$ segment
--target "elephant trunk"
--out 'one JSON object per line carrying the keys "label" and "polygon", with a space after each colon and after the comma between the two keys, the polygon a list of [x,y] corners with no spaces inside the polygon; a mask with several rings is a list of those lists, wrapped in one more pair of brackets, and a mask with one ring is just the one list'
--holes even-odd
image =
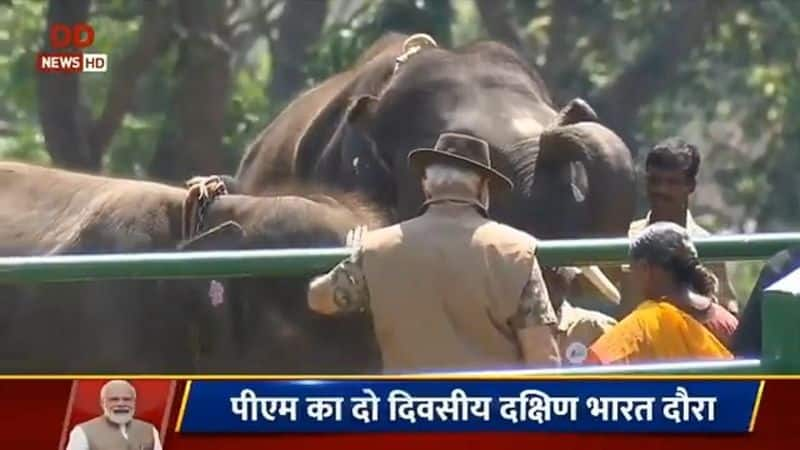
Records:
{"label": "elephant trunk", "polygon": [[[626,237],[630,222],[633,218],[635,201],[635,188],[633,164],[630,152],[622,140],[613,132],[599,123],[582,121],[576,123],[554,126],[540,135],[536,171],[555,171],[581,166],[586,178],[581,207],[575,209],[582,212],[577,219],[580,227],[586,227],[578,234],[584,237]],[[620,302],[620,293],[609,278],[619,280],[618,268],[600,268],[593,266],[582,268],[583,275],[598,295],[616,304]],[[576,190],[576,176],[572,172],[571,187]]]}
{"label": "elephant trunk", "polygon": [[632,159],[628,148],[617,135],[607,128],[597,122],[581,122],[572,124],[557,126],[544,131],[539,139],[539,154],[537,160],[537,170],[556,167],[564,167],[572,163],[581,163],[585,171],[587,182],[585,197],[588,216],[592,222],[592,232],[598,236],[625,236],[634,212],[634,175]]}

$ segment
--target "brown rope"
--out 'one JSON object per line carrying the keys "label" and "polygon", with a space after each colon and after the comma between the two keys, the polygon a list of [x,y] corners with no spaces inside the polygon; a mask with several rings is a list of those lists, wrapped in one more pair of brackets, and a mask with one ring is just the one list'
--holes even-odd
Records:
{"label": "brown rope", "polygon": [[210,176],[208,177],[194,177],[186,182],[188,190],[183,204],[182,227],[182,237],[184,241],[192,238],[202,231],[206,215],[208,208],[218,196],[225,195],[229,193],[222,179],[218,176]]}

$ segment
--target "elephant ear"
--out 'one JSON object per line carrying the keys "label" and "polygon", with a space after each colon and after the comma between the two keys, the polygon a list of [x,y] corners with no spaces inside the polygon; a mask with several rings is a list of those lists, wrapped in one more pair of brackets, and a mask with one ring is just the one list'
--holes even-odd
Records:
{"label": "elephant ear", "polygon": [[589,104],[584,100],[580,98],[574,98],[564,107],[560,110],[556,118],[551,126],[553,127],[560,126],[569,125],[581,122],[598,122],[599,120],[597,114]]}
{"label": "elephant ear", "polygon": [[359,133],[360,137],[365,143],[363,147],[364,152],[358,156],[378,166],[385,175],[391,176],[392,172],[389,164],[380,153],[370,131],[378,113],[380,98],[372,95],[365,95],[355,99],[348,110],[345,121],[350,125],[352,129]]}
{"label": "elephant ear", "polygon": [[366,137],[365,129],[373,116],[378,103],[378,98],[371,95],[364,95],[350,99],[348,104],[339,123],[328,141],[313,164],[313,172],[320,176],[323,180],[334,182],[340,176],[339,170],[342,165],[343,152],[341,146],[345,131],[349,127],[356,129],[362,136]]}
{"label": "elephant ear", "polygon": [[347,95],[342,91],[335,95],[324,104],[313,112],[307,125],[299,137],[295,145],[296,168],[300,175],[306,176],[313,171],[319,160],[322,150],[334,144],[337,140],[341,126],[341,121],[349,106]]}
{"label": "elephant ear", "polygon": [[[585,182],[579,178],[573,180],[584,195],[588,211],[588,216],[592,218],[594,231],[600,236],[624,235],[633,216],[635,203],[634,190],[633,164],[628,147],[616,133],[598,122],[584,122],[552,128],[544,131],[540,137],[540,150],[537,162],[552,167],[567,164],[580,163],[585,168]],[[609,214],[609,210],[614,210],[615,214]]]}
{"label": "elephant ear", "polygon": [[368,127],[372,120],[375,116],[378,105],[380,99],[376,96],[370,95],[363,95],[352,100],[349,107],[348,107],[345,119],[347,123],[363,130]]}

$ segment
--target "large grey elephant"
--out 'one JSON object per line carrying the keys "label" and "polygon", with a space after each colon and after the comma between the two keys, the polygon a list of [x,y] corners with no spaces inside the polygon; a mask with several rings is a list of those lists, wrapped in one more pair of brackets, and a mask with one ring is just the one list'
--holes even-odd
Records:
{"label": "large grey elephant", "polygon": [[423,38],[408,39],[406,35],[388,34],[366,51],[352,68],[334,76],[298,97],[268,126],[246,152],[235,177],[241,192],[256,194],[270,192],[271,185],[290,179],[320,182],[340,188],[360,191],[394,212],[394,221],[416,216],[423,197],[418,181],[410,174],[406,156],[412,149],[432,146],[440,133],[447,131],[469,133],[489,141],[493,164],[516,184],[511,196],[492,199],[490,213],[495,219],[527,231],[540,238],[624,236],[634,212],[634,173],[629,149],[613,131],[602,125],[588,103],[576,98],[559,111],[554,106],[540,77],[512,49],[495,42],[482,42],[456,50],[442,49]]}
{"label": "large grey elephant", "polygon": [[[368,373],[380,371],[380,355],[369,318],[359,314],[337,319],[314,314],[306,308],[305,295],[310,276],[283,278],[252,276],[232,279],[152,280],[107,280],[39,284],[0,284],[0,373],[155,373],[166,374],[211,373]],[[308,186],[285,187],[292,195],[254,196],[220,194],[200,197],[197,183],[190,189],[140,180],[108,177],[0,160],[0,256],[17,256],[261,249],[342,247],[347,231],[362,223],[375,228],[386,224],[383,213],[357,195],[328,192],[322,194]]]}

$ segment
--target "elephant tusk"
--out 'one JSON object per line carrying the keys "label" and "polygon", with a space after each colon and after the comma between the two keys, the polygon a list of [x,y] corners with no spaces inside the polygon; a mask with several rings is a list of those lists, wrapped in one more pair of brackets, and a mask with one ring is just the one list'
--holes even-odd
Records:
{"label": "elephant tusk", "polygon": [[590,281],[593,286],[597,288],[604,297],[616,304],[621,303],[621,296],[619,291],[616,287],[597,265],[593,265],[580,268],[583,275]]}

